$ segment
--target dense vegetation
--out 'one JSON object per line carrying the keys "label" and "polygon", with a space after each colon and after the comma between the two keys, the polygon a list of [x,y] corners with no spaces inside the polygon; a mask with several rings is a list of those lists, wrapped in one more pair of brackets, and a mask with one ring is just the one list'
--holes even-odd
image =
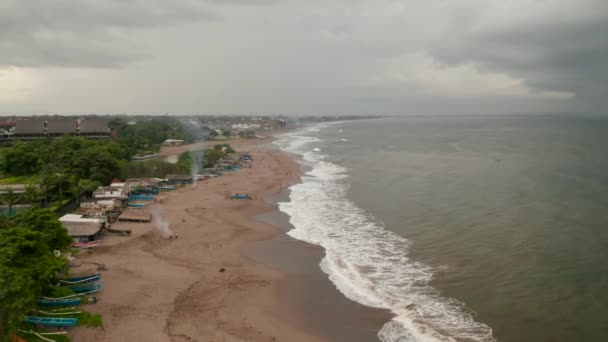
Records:
{"label": "dense vegetation", "polygon": [[3,219],[0,223],[0,283],[0,341],[8,340],[8,334],[19,326],[24,316],[33,308],[36,298],[41,295],[53,280],[56,273],[64,270],[68,259],[57,257],[53,254],[53,250],[64,250],[71,241],[65,230],[53,212],[45,209],[33,209],[22,213],[10,220]]}
{"label": "dense vegetation", "polygon": [[130,155],[138,153],[153,153],[158,151],[163,141],[167,139],[179,139],[188,142],[202,139],[207,136],[205,130],[193,128],[193,126],[186,123],[182,123],[172,118],[168,118],[164,117],[157,120],[149,119],[143,121],[139,121],[135,124],[130,124],[125,120],[120,118],[111,120],[109,125],[112,129],[118,142],[127,149]]}
{"label": "dense vegetation", "polygon": [[139,163],[129,163],[130,158],[134,155],[157,152],[163,141],[170,138],[191,141],[205,136],[205,130],[190,128],[172,118],[146,119],[130,125],[125,119],[118,118],[110,121],[114,139],[110,140],[91,140],[84,138],[67,136],[59,139],[47,139],[43,138],[27,142],[16,142],[0,150],[0,184],[29,184],[26,194],[17,194],[11,191],[0,196],[0,200],[9,207],[9,216],[13,213],[12,208],[17,203],[61,202],[67,198],[74,198],[84,193],[89,193],[102,184],[108,184],[113,178],[148,177],[163,177],[169,173],[181,173],[189,171],[172,164],[160,161],[150,161]]}
{"label": "dense vegetation", "polygon": [[204,168],[212,168],[218,161],[229,153],[233,153],[235,152],[229,144],[216,144],[213,149],[197,150],[182,153],[179,157],[177,164],[184,170],[190,170],[193,168],[200,171]]}

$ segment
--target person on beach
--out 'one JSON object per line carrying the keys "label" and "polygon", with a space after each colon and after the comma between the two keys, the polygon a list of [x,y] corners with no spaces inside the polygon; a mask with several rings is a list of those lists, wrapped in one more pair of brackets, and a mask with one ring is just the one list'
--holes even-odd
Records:
{"label": "person on beach", "polygon": [[174,234],[174,238],[177,239],[178,238],[178,234],[176,231]]}

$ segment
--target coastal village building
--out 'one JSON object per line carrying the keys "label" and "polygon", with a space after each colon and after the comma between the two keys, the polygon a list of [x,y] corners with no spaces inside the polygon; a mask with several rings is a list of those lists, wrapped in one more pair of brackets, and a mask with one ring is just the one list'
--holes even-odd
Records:
{"label": "coastal village building", "polygon": [[93,198],[97,200],[106,199],[123,199],[123,200],[128,198],[128,190],[124,187],[119,187],[108,186],[104,187],[100,187],[93,192]]}
{"label": "coastal village building", "polygon": [[66,229],[68,234],[73,238],[74,242],[86,242],[98,240],[102,226],[105,224],[105,220],[96,218],[86,218],[81,215],[75,214],[67,214],[58,219]]}
{"label": "coastal village building", "polygon": [[108,120],[100,118],[61,118],[41,119],[36,118],[32,119],[20,119],[13,122],[0,122],[0,141],[26,140],[30,140],[38,138],[50,138],[61,137],[67,135],[80,136],[94,139],[109,138],[111,133],[108,124]]}

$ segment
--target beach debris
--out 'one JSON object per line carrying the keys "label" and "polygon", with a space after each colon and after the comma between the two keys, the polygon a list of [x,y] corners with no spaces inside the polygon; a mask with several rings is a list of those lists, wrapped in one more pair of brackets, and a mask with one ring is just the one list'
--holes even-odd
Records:
{"label": "beach debris", "polygon": [[226,269],[222,267],[222,268],[219,269],[218,272],[222,272],[222,273],[226,271]]}

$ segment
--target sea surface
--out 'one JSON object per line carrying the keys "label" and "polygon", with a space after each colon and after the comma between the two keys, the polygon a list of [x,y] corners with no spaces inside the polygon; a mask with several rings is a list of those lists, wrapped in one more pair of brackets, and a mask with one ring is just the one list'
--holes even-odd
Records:
{"label": "sea surface", "polygon": [[302,183],[292,186],[288,201],[279,203],[280,210],[289,215],[293,228],[288,235],[325,248],[325,256],[319,265],[334,285],[347,297],[367,306],[388,309],[396,316],[377,333],[380,341],[608,341],[608,118],[579,115],[415,117],[314,124],[283,135],[276,143],[283,150],[297,155],[306,172]]}

